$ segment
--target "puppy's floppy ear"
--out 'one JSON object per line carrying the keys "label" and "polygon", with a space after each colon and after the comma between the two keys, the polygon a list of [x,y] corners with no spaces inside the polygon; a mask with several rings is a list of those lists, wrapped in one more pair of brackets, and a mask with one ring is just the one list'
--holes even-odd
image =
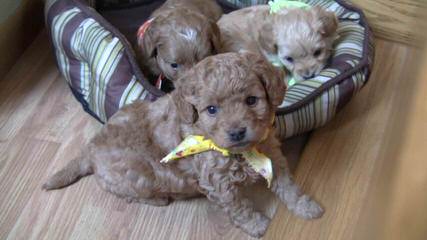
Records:
{"label": "puppy's floppy ear", "polygon": [[336,31],[338,26],[338,20],[335,14],[332,12],[327,11],[318,6],[316,6],[312,8],[315,18],[314,26],[317,31],[321,34],[326,37],[329,37],[335,34]]}
{"label": "puppy's floppy ear", "polygon": [[195,95],[196,87],[191,81],[189,74],[185,74],[185,75],[177,80],[175,90],[171,94],[174,103],[177,109],[178,113],[180,117],[185,123],[190,124],[197,122],[198,115],[194,105],[193,105],[196,97]]}
{"label": "puppy's floppy ear", "polygon": [[252,69],[257,75],[261,80],[263,84],[267,94],[269,100],[271,104],[275,106],[279,106],[283,101],[285,94],[286,90],[285,77],[285,71],[275,67],[271,64],[262,56],[251,53],[243,53],[246,54],[249,60],[253,62]]}
{"label": "puppy's floppy ear", "polygon": [[220,52],[222,47],[221,44],[221,36],[220,31],[218,26],[215,22],[211,21],[210,20],[211,30],[210,37],[211,43],[214,49],[215,53],[219,53]]}
{"label": "puppy's floppy ear", "polygon": [[258,42],[263,50],[269,53],[276,54],[277,52],[277,46],[276,39],[274,35],[273,27],[271,23],[267,23],[265,24],[264,24],[259,33]]}
{"label": "puppy's floppy ear", "polygon": [[151,25],[142,36],[137,36],[138,40],[138,45],[141,50],[144,57],[149,58],[155,57],[157,49],[157,47],[160,37],[160,32],[155,29],[154,23],[152,23],[152,27]]}

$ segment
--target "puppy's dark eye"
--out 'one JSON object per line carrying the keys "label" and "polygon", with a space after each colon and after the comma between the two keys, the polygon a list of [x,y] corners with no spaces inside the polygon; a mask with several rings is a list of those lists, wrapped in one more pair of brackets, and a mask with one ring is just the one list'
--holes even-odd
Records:
{"label": "puppy's dark eye", "polygon": [[315,52],[313,54],[314,57],[318,57],[322,52],[322,49],[319,49],[315,50]]}
{"label": "puppy's dark eye", "polygon": [[218,108],[215,106],[208,106],[207,109],[209,115],[214,116],[215,116],[218,111]]}
{"label": "puppy's dark eye", "polygon": [[175,69],[178,68],[179,65],[176,63],[171,63],[170,66]]}
{"label": "puppy's dark eye", "polygon": [[258,101],[258,97],[254,96],[250,96],[246,98],[246,104],[249,106],[255,106]]}
{"label": "puppy's dark eye", "polygon": [[294,59],[291,57],[287,56],[286,55],[285,60],[291,63],[293,63]]}

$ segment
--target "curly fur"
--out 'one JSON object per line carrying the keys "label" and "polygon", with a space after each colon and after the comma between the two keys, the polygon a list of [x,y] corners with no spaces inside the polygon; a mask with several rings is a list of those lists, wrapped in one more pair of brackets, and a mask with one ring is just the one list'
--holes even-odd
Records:
{"label": "curly fur", "polygon": [[[225,210],[234,224],[253,236],[260,237],[265,233],[270,219],[254,209],[251,202],[242,196],[241,187],[262,179],[239,154],[226,157],[215,151],[211,151],[184,158],[168,164],[163,164],[159,161],[178,145],[188,134],[203,135],[212,139],[220,146],[237,153],[255,146],[273,160],[274,175],[271,190],[297,215],[307,219],[318,217],[322,214],[322,209],[313,201],[301,193],[298,187],[292,180],[286,166],[280,163],[285,162],[279,143],[272,131],[264,142],[259,142],[266,130],[271,126],[270,119],[284,95],[286,87],[282,80],[284,72],[279,72],[258,55],[247,53],[228,53],[209,57],[203,60],[178,80],[176,90],[152,103],[138,101],[126,106],[113,116],[83,151],[82,157],[71,162],[47,181],[42,187],[48,190],[67,186],[82,176],[94,173],[98,183],[102,188],[122,198],[154,205],[167,205],[170,199],[179,199],[198,196],[202,194]],[[225,133],[230,129],[245,126],[248,130],[248,134],[242,141],[248,144],[235,146]],[[218,114],[213,116],[206,112],[206,104],[219,106]],[[250,107],[245,101],[248,96],[258,96],[258,102]]]}
{"label": "curly fur", "polygon": [[[334,13],[326,11],[319,7],[313,7],[308,10],[304,9],[284,9],[275,14],[269,14],[269,5],[260,5],[239,10],[222,16],[218,23],[221,32],[223,52],[245,50],[257,51],[263,54],[267,57],[279,60],[292,73],[296,80],[301,80],[313,77],[318,74],[325,66],[331,54],[333,42],[336,38],[336,32],[338,21]],[[288,61],[290,56],[293,61]]]}
{"label": "curly fur", "polygon": [[[150,16],[153,20],[143,37],[138,36],[138,59],[145,75],[154,80],[158,75],[162,74],[170,80],[174,81],[195,64],[206,57],[216,53],[220,47],[220,33],[216,22],[220,17],[222,13],[221,9],[214,0],[168,0]],[[178,64],[177,69],[171,66],[172,62]]]}

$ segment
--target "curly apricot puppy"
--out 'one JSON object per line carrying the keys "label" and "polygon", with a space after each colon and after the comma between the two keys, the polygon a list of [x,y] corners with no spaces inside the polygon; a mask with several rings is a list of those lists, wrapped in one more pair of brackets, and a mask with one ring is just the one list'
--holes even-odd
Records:
{"label": "curly apricot puppy", "polygon": [[218,23],[222,37],[222,52],[226,52],[231,51],[236,52],[242,49],[261,52],[269,60],[283,64],[293,75],[297,81],[313,78],[320,73],[327,63],[333,50],[333,44],[337,36],[336,32],[338,25],[338,20],[334,13],[325,10],[317,6],[312,7],[309,9],[283,9],[279,12],[271,15],[269,5],[259,5],[238,10],[222,16]]}
{"label": "curly apricot puppy", "polygon": [[138,33],[138,58],[143,71],[146,76],[151,79],[155,79],[161,74],[173,82],[183,74],[183,73],[205,57],[212,55],[219,51],[220,37],[220,33],[216,23],[222,14],[222,10],[214,0],[168,0],[150,16],[150,22],[146,29],[142,34]]}
{"label": "curly apricot puppy", "polygon": [[[125,107],[113,116],[83,152],[82,156],[72,161],[63,169],[50,178],[42,187],[48,190],[64,187],[89,174],[95,174],[97,181],[102,188],[129,201],[136,201],[154,205],[167,205],[170,199],[179,199],[197,196],[202,194],[225,210],[234,224],[252,236],[259,237],[265,233],[270,221],[267,217],[254,209],[250,201],[241,195],[241,187],[253,183],[261,178],[238,153],[254,147],[272,159],[274,172],[271,189],[287,206],[295,214],[306,219],[319,217],[322,213],[321,207],[307,196],[302,194],[299,188],[292,180],[288,170],[280,163],[285,161],[274,133],[270,132],[266,140],[261,141],[266,131],[271,125],[271,118],[284,96],[286,88],[283,82],[283,73],[278,72],[260,56],[249,53],[226,53],[205,58],[178,80],[186,83],[179,84],[176,90],[152,103],[138,101]],[[159,161],[176,147],[187,135],[202,135],[213,140],[216,144],[235,153],[227,158],[214,150],[183,158],[172,163],[163,164]]]}

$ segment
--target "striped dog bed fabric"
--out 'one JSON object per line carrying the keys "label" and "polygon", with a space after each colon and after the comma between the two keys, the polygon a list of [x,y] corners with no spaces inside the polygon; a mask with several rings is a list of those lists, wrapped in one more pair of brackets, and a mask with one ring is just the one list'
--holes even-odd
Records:
{"label": "striped dog bed fabric", "polygon": [[[76,98],[79,100],[85,110],[103,123],[121,107],[138,99],[152,101],[165,94],[147,82],[137,64],[134,52],[128,39],[116,28],[83,0],[47,0],[45,8],[46,23],[53,45],[58,67]],[[319,5],[330,11],[334,11],[338,17],[339,21],[338,33],[340,38],[336,41],[334,54],[330,63],[317,77],[297,83],[289,88],[285,98],[276,115],[276,129],[281,138],[289,137],[306,132],[323,125],[333,117],[362,87],[369,77],[373,63],[374,49],[372,36],[363,13],[347,2],[342,0],[308,0],[304,2],[313,5]],[[254,4],[266,2],[262,0],[221,0],[220,4],[227,11]],[[146,1],[143,6],[146,17],[140,21],[145,21],[151,11],[161,5],[162,1]]]}

